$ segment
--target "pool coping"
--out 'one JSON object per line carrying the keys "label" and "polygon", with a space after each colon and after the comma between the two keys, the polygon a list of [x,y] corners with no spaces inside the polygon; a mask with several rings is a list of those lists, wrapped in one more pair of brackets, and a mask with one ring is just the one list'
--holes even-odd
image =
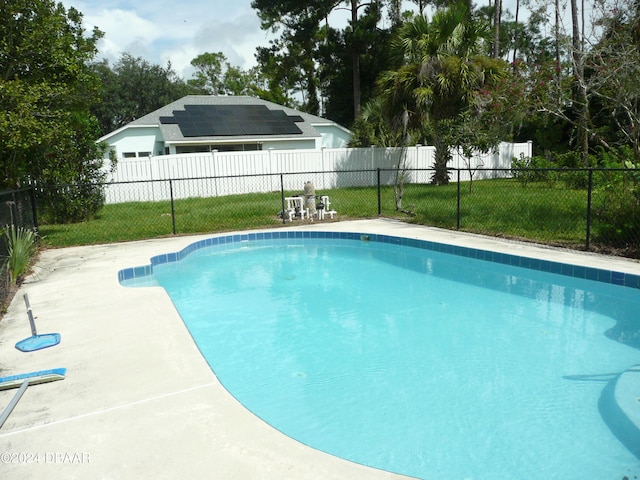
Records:
{"label": "pool coping", "polygon": [[196,241],[179,251],[152,256],[148,265],[127,268],[118,272],[119,282],[152,275],[154,266],[179,261],[195,251],[203,248],[241,244],[258,241],[320,239],[377,242],[421,249],[534,270],[633,288],[640,289],[640,275],[621,271],[579,265],[499,252],[412,238],[366,232],[284,231],[274,231],[216,236]]}
{"label": "pool coping", "polygon": [[[195,242],[210,238],[249,235],[226,233],[44,251],[9,307],[0,325],[0,362],[3,376],[65,366],[67,375],[64,381],[30,387],[0,432],[0,452],[17,454],[3,465],[3,479],[70,478],[117,478],[121,479],[190,477],[206,478],[216,471],[216,478],[307,479],[341,479],[346,478],[397,479],[406,477],[357,465],[302,445],[277,431],[245,410],[220,384],[200,354],[164,291],[159,288],[129,289],[119,285],[118,271],[146,263],[159,252],[179,252]],[[434,229],[381,219],[377,220],[303,224],[264,232],[297,232],[304,231],[363,232],[428,241],[522,257],[532,256],[544,260],[640,276],[640,262]],[[61,332],[61,345],[32,353],[21,353],[12,346],[29,334],[22,294],[28,291],[39,332]],[[15,391],[0,392],[0,402],[5,406]],[[637,382],[628,383],[625,375],[621,382],[636,389]]]}

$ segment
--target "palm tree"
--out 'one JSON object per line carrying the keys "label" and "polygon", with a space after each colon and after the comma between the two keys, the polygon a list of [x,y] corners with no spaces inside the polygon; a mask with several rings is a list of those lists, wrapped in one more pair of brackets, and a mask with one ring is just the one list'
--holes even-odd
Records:
{"label": "palm tree", "polygon": [[395,70],[384,72],[378,80],[378,87],[392,127],[403,132],[403,138],[407,138],[410,131],[419,144],[431,142],[436,146],[433,183],[446,184],[449,180],[447,169],[451,147],[457,145],[460,140],[455,133],[456,122],[462,122],[465,113],[468,119],[469,110],[477,107],[478,94],[506,72],[504,61],[490,59],[484,54],[488,40],[489,30],[472,21],[466,6],[462,3],[436,12],[430,22],[426,16],[418,15],[402,26],[394,43],[394,50],[399,57],[400,67]]}

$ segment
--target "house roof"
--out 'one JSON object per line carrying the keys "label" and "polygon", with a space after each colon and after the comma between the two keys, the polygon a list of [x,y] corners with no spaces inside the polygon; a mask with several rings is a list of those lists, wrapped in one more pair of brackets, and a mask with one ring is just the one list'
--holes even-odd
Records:
{"label": "house roof", "polygon": [[274,139],[304,139],[321,137],[315,126],[334,126],[346,131],[345,128],[332,121],[254,97],[244,96],[228,96],[188,95],[130,123],[118,130],[102,137],[99,141],[106,140],[117,132],[130,128],[145,127],[158,127],[166,143],[186,143],[207,142],[216,143],[234,141],[250,141]]}

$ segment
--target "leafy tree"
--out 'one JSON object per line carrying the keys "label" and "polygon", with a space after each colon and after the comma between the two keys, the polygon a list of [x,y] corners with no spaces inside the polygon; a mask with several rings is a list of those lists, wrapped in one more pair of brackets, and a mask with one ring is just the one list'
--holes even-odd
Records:
{"label": "leafy tree", "polygon": [[392,157],[394,166],[394,191],[396,210],[411,213],[403,208],[402,203],[405,181],[407,177],[407,163],[406,148],[412,141],[407,136],[411,134],[406,130],[394,128],[390,125],[386,112],[386,106],[382,98],[378,97],[371,100],[364,106],[354,125],[354,135],[351,141],[351,147],[366,146],[377,146],[385,148],[385,154]]}
{"label": "leafy tree", "polygon": [[271,47],[259,47],[256,52],[256,58],[258,61],[260,70],[267,86],[267,91],[271,97],[269,98],[261,96],[261,98],[267,99],[286,106],[298,108],[304,111],[305,107],[298,102],[294,97],[297,93],[302,93],[304,103],[305,92],[302,71],[296,60],[296,56],[281,52],[278,42],[272,41]]}
{"label": "leafy tree", "polygon": [[350,147],[363,147],[374,146],[386,148],[391,147],[399,147],[411,143],[412,139],[406,136],[411,133],[400,128],[394,128],[389,121],[389,117],[387,112],[388,108],[381,97],[376,97],[369,101],[363,108],[361,114],[356,120],[353,127],[353,135],[350,141]]}
{"label": "leafy tree", "polygon": [[[545,123],[554,126],[557,130],[547,132],[546,140],[553,138],[558,139],[537,144],[552,146],[554,150],[561,151],[572,148],[580,152],[580,161],[576,166],[589,166],[593,157],[587,155],[597,144],[612,152],[616,147],[627,145],[635,152],[640,151],[640,139],[637,132],[637,126],[640,121],[640,89],[637,82],[640,60],[636,3],[626,0],[616,3],[615,9],[611,4],[604,4],[593,26],[588,50],[582,51],[580,30],[574,28],[570,37],[560,35],[557,42],[561,51],[553,56],[553,45],[547,41],[546,45],[552,47],[543,51],[544,43],[540,43],[540,51],[535,62],[528,62],[527,87],[523,90],[527,97],[526,105],[534,122],[538,125]],[[574,4],[572,26],[580,22]],[[556,137],[559,131],[569,132],[570,136]],[[557,55],[562,59],[559,63],[556,59]]]}
{"label": "leafy tree", "polygon": [[188,81],[189,84],[205,91],[209,94],[217,95],[224,93],[224,86],[222,77],[223,71],[223,66],[227,59],[222,52],[218,52],[214,53],[206,52],[192,59],[190,63],[196,70],[192,79]]}
{"label": "leafy tree", "polygon": [[117,129],[126,124],[123,119],[120,110],[121,101],[119,100],[120,88],[118,76],[111,68],[107,59],[98,62],[94,62],[91,67],[95,74],[100,80],[100,86],[99,90],[100,100],[93,105],[91,110],[99,122],[100,128],[100,137]]}
{"label": "leafy tree", "polygon": [[393,30],[399,28],[402,19],[392,18],[393,24],[390,29],[381,29],[376,27],[381,21],[382,12],[377,8],[369,8],[359,21],[358,32],[344,31],[326,27],[327,40],[319,48],[319,77],[324,100],[323,107],[325,116],[343,125],[352,125],[354,121],[353,70],[353,59],[349,44],[355,41],[359,42],[359,66],[360,100],[364,105],[376,96],[375,83],[378,76],[381,72],[392,67],[389,52]]}
{"label": "leafy tree", "polygon": [[246,95],[255,96],[260,90],[259,85],[260,79],[259,74],[259,70],[255,67],[248,70],[245,70],[240,67],[232,66],[228,64],[224,77],[225,93],[229,95]]}
{"label": "leafy tree", "polygon": [[586,57],[586,80],[591,96],[590,104],[594,130],[593,134],[602,146],[612,149],[626,145],[630,147],[635,164],[640,162],[640,86],[637,81],[640,76],[640,16],[635,4],[628,3],[625,8],[618,8],[600,19],[599,24],[603,30],[602,38],[591,50]]}
{"label": "leafy tree", "polygon": [[[491,96],[491,90],[507,73],[506,65],[503,61],[492,59],[480,54],[485,47],[487,31],[471,20],[465,4],[458,4],[445,10],[438,10],[430,22],[425,16],[417,16],[401,28],[394,47],[404,62],[398,69],[384,72],[379,79],[380,94],[384,100],[392,128],[412,133],[414,139],[420,143],[432,143],[436,147],[433,184],[446,184],[449,180],[447,165],[452,147],[465,146],[465,125],[473,118],[490,119],[489,108],[507,99]],[[487,138],[482,140],[480,147],[491,142]],[[495,134],[491,136],[493,143],[497,143],[499,139]]]}
{"label": "leafy tree", "polygon": [[268,87],[264,83],[259,69],[255,67],[247,70],[231,65],[222,52],[212,53],[207,52],[198,56],[191,61],[191,65],[197,68],[193,78],[188,80],[188,84],[209,94],[216,95],[246,95],[262,97]]}
{"label": "leafy tree", "polygon": [[333,0],[320,0],[312,2],[300,2],[296,0],[253,0],[251,6],[257,11],[262,23],[262,29],[280,32],[280,38],[270,41],[271,47],[259,49],[257,56],[262,65],[265,73],[275,74],[279,78],[287,81],[286,88],[292,88],[303,96],[301,109],[313,114],[318,114],[320,109],[318,97],[317,52],[317,47],[322,38],[320,24],[328,16],[334,2]]}
{"label": "leafy tree", "polygon": [[[74,8],[65,9],[63,5],[50,0],[5,0],[0,12],[0,163],[2,170],[0,188],[14,188],[33,182],[42,185],[54,182],[72,183],[101,180],[103,174],[101,161],[93,160],[102,158],[101,147],[95,143],[98,133],[97,124],[89,109],[96,102],[99,84],[89,64],[96,54],[96,44],[102,33],[96,29],[87,34],[82,27],[82,14]],[[89,215],[95,212],[93,198],[80,199],[78,216]],[[65,199],[54,195],[48,205],[63,203]]]}
{"label": "leafy tree", "polygon": [[204,92],[187,84],[175,73],[170,63],[165,67],[153,64],[140,57],[135,57],[125,52],[111,68],[108,61],[104,60],[92,66],[93,70],[101,79],[101,102],[95,106],[93,110],[101,125],[101,131],[103,135],[119,128],[188,94]]}
{"label": "leafy tree", "polygon": [[[389,5],[393,27],[399,18],[399,0],[362,1],[358,0],[317,0],[313,2],[302,2],[295,0],[253,0],[252,6],[261,18],[263,29],[280,33],[280,38],[271,41],[271,47],[260,49],[257,56],[266,74],[275,74],[281,79],[286,81],[286,87],[303,96],[302,109],[313,114],[320,114],[319,87],[323,88],[329,95],[329,102],[334,92],[342,91],[348,74],[350,81],[350,96],[349,103],[352,107],[351,119],[357,117],[360,108],[363,92],[362,59],[371,45],[371,39],[377,35],[384,5]],[[343,31],[338,33],[328,25],[329,14],[339,10],[348,11],[350,16],[349,24]],[[326,74],[326,69],[334,68],[334,64],[326,64],[327,55],[341,60],[339,76]],[[333,80],[338,80],[341,87],[333,87]],[[325,74],[320,73],[324,66]]]}
{"label": "leafy tree", "polygon": [[555,44],[555,38],[545,37],[543,33],[546,19],[544,12],[536,11],[530,11],[528,20],[526,24],[520,23],[517,18],[512,21],[509,19],[501,24],[505,34],[505,40],[502,42],[508,47],[502,50],[504,56],[511,49],[514,55],[512,60],[514,64],[519,60],[529,63],[535,63],[549,56],[548,52],[553,48],[550,46]]}
{"label": "leafy tree", "polygon": [[[357,0],[348,0],[351,19],[345,37],[346,41],[346,45],[350,53],[352,66],[353,98],[353,115],[356,119],[360,112],[362,95],[361,74],[361,55],[372,41],[372,33],[375,34],[377,24],[381,19],[382,1],[361,2]],[[360,9],[363,9],[363,15],[359,15]]]}

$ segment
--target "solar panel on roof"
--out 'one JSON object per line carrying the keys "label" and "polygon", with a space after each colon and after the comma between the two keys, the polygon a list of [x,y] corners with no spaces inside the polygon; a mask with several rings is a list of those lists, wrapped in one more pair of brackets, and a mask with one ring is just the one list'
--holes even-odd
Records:
{"label": "solar panel on roof", "polygon": [[164,116],[166,117],[160,117],[159,119],[161,124],[177,124],[177,119],[176,121],[175,117],[168,117]]}
{"label": "solar panel on roof", "polygon": [[281,110],[271,110],[263,105],[229,105],[225,106],[211,105],[186,105],[184,110],[175,110],[172,117],[160,117],[160,124],[178,124],[184,137],[225,136],[301,134],[302,130],[295,124],[304,120],[299,116],[290,116]]}

